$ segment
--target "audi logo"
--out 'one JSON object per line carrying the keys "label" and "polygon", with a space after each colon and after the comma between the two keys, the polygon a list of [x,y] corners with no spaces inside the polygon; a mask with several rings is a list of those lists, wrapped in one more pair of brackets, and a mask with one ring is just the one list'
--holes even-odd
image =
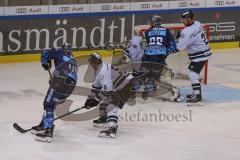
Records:
{"label": "audi logo", "polygon": [[72,9],[69,7],[60,7],[59,10],[61,12],[68,12]]}
{"label": "audi logo", "polygon": [[21,13],[19,14],[26,13],[27,13],[28,9],[27,11],[27,8],[17,8],[16,11],[16,13]]}
{"label": "audi logo", "polygon": [[220,6],[224,5],[224,1],[216,1],[215,4],[216,5]]}
{"label": "audi logo", "polygon": [[188,6],[188,2],[179,2],[178,5],[180,7],[187,7]]}
{"label": "audi logo", "polygon": [[149,4],[141,4],[141,9],[146,9],[151,8],[151,5]]}
{"label": "audi logo", "polygon": [[101,8],[101,10],[111,10],[111,5],[102,5]]}

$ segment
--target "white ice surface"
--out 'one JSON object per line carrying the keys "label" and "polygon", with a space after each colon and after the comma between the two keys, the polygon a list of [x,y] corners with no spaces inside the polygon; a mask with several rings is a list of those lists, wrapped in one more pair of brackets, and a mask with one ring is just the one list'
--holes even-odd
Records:
{"label": "white ice surface", "polygon": [[[0,130],[0,160],[127,160],[157,160],[161,159],[166,160],[240,160],[240,66],[240,49],[232,49],[230,50],[216,50],[217,54],[214,54],[209,64],[209,85],[204,87],[204,92],[205,106],[201,107],[187,107],[185,103],[180,103],[164,102],[156,98],[151,99],[143,104],[139,103],[135,106],[126,106],[120,112],[121,118],[119,124],[118,135],[116,139],[106,139],[97,137],[100,129],[93,128],[91,120],[87,121],[73,122],[60,120],[56,122],[56,126],[54,138],[54,142],[50,144],[41,143],[34,140],[34,136],[29,133],[21,134],[14,130],[12,126],[13,122],[17,122],[26,128],[38,123],[42,113],[42,103],[48,84],[48,76],[47,72],[43,71],[38,63],[0,64]],[[158,114],[159,111],[166,114],[187,114],[192,113],[191,121],[184,122],[156,121],[145,120],[143,115]],[[84,97],[73,96],[69,98],[74,100],[72,109],[76,108],[84,103]],[[129,115],[137,115],[138,111],[141,116],[138,122],[136,117],[131,117],[136,121],[130,121]],[[206,96],[210,95],[218,95],[213,98]],[[77,85],[84,85],[82,82]],[[78,76],[83,76],[81,72]],[[126,113],[128,116],[126,120]]]}

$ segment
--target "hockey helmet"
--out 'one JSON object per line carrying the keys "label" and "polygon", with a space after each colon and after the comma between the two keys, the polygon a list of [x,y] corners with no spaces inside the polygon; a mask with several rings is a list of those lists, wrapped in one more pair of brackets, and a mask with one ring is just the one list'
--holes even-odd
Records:
{"label": "hockey helmet", "polygon": [[186,10],[181,14],[181,18],[188,18],[193,19],[194,15],[192,11],[190,10]]}
{"label": "hockey helmet", "polygon": [[149,23],[150,21],[153,25],[153,23],[160,25],[162,21],[162,17],[157,15],[153,15],[153,16],[149,18]]}
{"label": "hockey helmet", "polygon": [[88,62],[93,65],[98,65],[102,63],[102,58],[100,54],[96,52],[95,52],[91,54],[88,59]]}
{"label": "hockey helmet", "polygon": [[61,48],[64,52],[66,54],[72,54],[72,49],[71,44],[67,43],[64,43]]}

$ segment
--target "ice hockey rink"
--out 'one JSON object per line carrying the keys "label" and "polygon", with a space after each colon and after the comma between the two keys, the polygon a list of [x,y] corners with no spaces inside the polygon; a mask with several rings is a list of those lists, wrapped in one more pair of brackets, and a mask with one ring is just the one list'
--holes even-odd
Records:
{"label": "ice hockey rink", "polygon": [[[113,139],[106,139],[98,137],[98,133],[100,129],[92,127],[92,120],[84,121],[66,121],[60,120],[56,121],[56,125],[53,142],[48,144],[35,141],[34,136],[30,133],[22,134],[16,131],[12,126],[15,121],[25,128],[28,128],[38,123],[42,114],[42,104],[48,85],[49,74],[40,67],[40,62],[27,63],[1,64],[0,69],[1,76],[0,81],[0,101],[1,105],[0,118],[0,159],[5,160],[95,160],[99,159],[104,160],[140,160],[144,159],[155,160],[163,159],[174,160],[240,160],[240,154],[240,80],[240,49],[225,49],[223,50],[214,50],[214,53],[209,63],[209,70],[208,85],[203,86],[204,100],[204,106],[198,107],[188,107],[185,102],[177,103],[163,101],[157,98],[152,98],[143,104],[138,103],[134,106],[126,106],[120,112],[121,118],[120,119],[117,138]],[[160,112],[169,116],[178,114],[185,115],[186,119],[161,121],[159,118],[150,120],[150,114],[159,115]],[[71,107],[71,110],[83,105],[85,100],[84,96],[75,96],[69,98],[75,100]],[[191,91],[186,82],[185,86],[181,86],[181,91],[185,94]],[[79,76],[82,77],[84,70],[79,69]],[[87,112],[87,110],[83,110],[76,113]],[[79,86],[84,85],[79,82]]]}

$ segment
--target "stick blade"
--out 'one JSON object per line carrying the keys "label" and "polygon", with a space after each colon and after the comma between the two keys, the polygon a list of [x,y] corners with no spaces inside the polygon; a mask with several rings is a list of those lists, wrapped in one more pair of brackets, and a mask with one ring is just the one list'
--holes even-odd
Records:
{"label": "stick blade", "polygon": [[25,133],[29,131],[27,130],[25,130],[22,128],[16,123],[14,123],[13,126],[17,131],[21,133]]}

